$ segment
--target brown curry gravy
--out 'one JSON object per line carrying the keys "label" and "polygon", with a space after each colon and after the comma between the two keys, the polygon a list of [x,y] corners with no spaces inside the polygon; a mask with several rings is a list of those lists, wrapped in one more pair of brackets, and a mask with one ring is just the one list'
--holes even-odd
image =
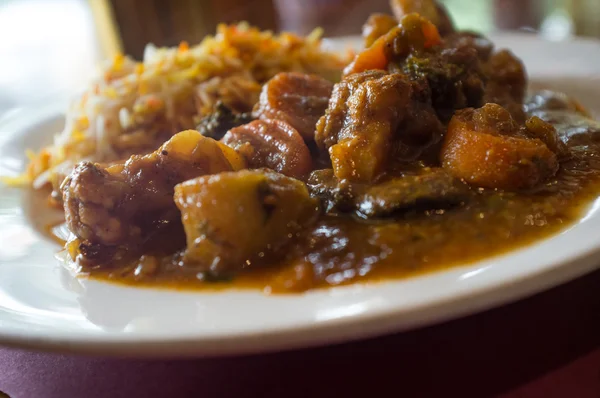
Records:
{"label": "brown curry gravy", "polygon": [[[464,265],[510,251],[555,234],[577,220],[600,191],[600,143],[596,143],[592,135],[598,132],[589,131],[579,137],[571,147],[574,157],[564,162],[556,176],[533,191],[516,193],[479,189],[479,194],[464,206],[444,211],[413,212],[392,220],[373,223],[350,217],[323,216],[315,225],[298,237],[288,249],[285,258],[265,266],[253,264],[229,281],[202,281],[193,269],[180,266],[174,256],[146,258],[127,267],[110,270],[92,270],[90,277],[128,285],[209,290],[233,288],[257,288],[269,292],[296,292],[356,282],[373,282],[407,277],[459,265]],[[557,123],[558,130],[566,128]]]}

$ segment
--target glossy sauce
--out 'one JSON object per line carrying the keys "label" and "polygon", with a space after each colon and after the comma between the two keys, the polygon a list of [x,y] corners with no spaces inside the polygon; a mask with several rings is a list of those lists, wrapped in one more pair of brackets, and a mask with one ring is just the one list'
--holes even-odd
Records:
{"label": "glossy sauce", "polygon": [[[459,265],[464,265],[510,251],[555,234],[579,219],[590,203],[600,192],[600,145],[595,142],[594,132],[584,131],[578,126],[577,136],[570,145],[574,156],[563,164],[554,178],[530,192],[514,193],[480,189],[473,199],[463,206],[448,210],[408,213],[399,218],[373,223],[350,217],[322,216],[316,224],[296,237],[282,258],[262,264],[252,264],[230,281],[204,281],[197,271],[180,263],[178,255],[165,257],[147,256],[128,266],[110,270],[91,270],[92,277],[130,285],[193,289],[259,288],[268,293],[300,292],[310,289],[360,282],[372,282],[407,277]],[[559,128],[567,130],[569,126],[562,126],[557,122]]]}

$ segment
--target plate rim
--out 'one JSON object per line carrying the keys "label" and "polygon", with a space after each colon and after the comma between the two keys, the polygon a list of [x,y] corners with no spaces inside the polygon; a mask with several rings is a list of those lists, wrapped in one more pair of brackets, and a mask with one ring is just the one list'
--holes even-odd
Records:
{"label": "plate rim", "polygon": [[[461,295],[454,295],[451,300],[442,297],[413,306],[409,309],[399,308],[367,312],[357,317],[352,316],[339,318],[314,324],[246,333],[230,333],[217,337],[196,336],[189,338],[174,336],[158,338],[140,338],[134,334],[123,333],[121,339],[84,336],[46,336],[34,333],[8,333],[3,328],[0,312],[0,344],[24,348],[58,352],[71,352],[92,354],[146,357],[163,357],[167,356],[188,357],[237,355],[303,348],[351,341],[373,337],[392,332],[399,332],[446,321],[517,301],[571,280],[600,268],[600,263],[593,260],[600,252],[600,242],[566,261],[549,264],[542,269],[509,277],[499,283],[487,282],[464,290]],[[23,118],[28,108],[0,117],[0,130],[19,130],[45,118],[54,118],[64,114],[65,104],[52,103],[35,108],[36,117]],[[471,267],[512,255],[526,248],[531,249],[549,239],[545,238],[523,248],[467,265]],[[528,33],[504,33],[500,35],[516,41],[525,36],[529,40],[552,42]],[[586,43],[600,44],[600,40],[574,39],[561,44]],[[0,146],[11,138],[0,137]],[[429,275],[410,278],[418,280]],[[405,318],[398,324],[398,317]],[[8,188],[0,186],[0,190]]]}

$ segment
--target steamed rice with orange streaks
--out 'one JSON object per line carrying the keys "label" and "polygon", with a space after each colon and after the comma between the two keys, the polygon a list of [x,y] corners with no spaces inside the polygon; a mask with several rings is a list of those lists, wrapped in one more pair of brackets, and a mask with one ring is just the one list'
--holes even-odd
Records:
{"label": "steamed rice with orange streaks", "polygon": [[118,55],[101,67],[101,72],[89,89],[73,102],[67,111],[65,129],[55,136],[53,144],[36,154],[29,154],[30,162],[25,174],[20,178],[6,181],[13,184],[31,184],[38,189],[49,182],[56,188],[77,162],[85,160],[109,162],[154,149],[176,132],[194,127],[200,118],[211,111],[215,102],[221,100],[236,110],[248,110],[257,100],[262,83],[281,71],[293,71],[317,74],[334,81],[338,79],[342,69],[352,55],[342,56],[324,51],[321,46],[321,30],[316,30],[305,38],[289,33],[274,34],[269,31],[261,31],[242,22],[237,25],[218,25],[216,36],[207,36],[198,46],[190,47],[184,41],[176,48],[158,48],[149,44],[144,53],[143,62],[137,62],[126,56]]}

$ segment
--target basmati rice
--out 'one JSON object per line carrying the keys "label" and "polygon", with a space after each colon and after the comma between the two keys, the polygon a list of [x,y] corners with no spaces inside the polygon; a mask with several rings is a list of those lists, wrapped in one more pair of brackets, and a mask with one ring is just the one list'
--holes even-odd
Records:
{"label": "basmati rice", "polygon": [[220,100],[237,111],[248,111],[257,100],[261,85],[277,73],[284,71],[293,71],[318,74],[334,81],[339,79],[340,72],[352,55],[343,56],[327,52],[321,48],[321,30],[316,30],[305,38],[289,33],[274,34],[254,28],[245,23],[234,25],[218,25],[216,36],[209,36],[193,48],[183,41],[177,48],[158,48],[151,43],[145,48],[143,62],[137,62],[126,56],[118,55],[101,66],[100,74],[86,91],[72,102],[67,112],[64,130],[55,136],[53,144],[32,156],[24,177],[5,181],[11,184],[31,184],[35,189],[50,183],[56,189],[73,166],[81,160],[109,162],[153,150],[176,132],[194,127],[199,119],[211,111],[216,101]]}

